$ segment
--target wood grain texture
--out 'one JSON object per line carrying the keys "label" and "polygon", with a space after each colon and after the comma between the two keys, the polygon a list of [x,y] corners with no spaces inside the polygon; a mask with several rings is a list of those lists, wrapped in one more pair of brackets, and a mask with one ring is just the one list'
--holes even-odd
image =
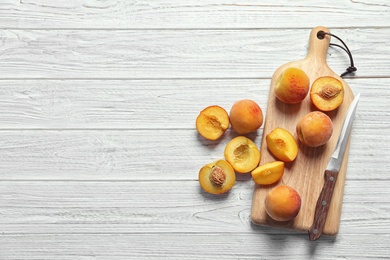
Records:
{"label": "wood grain texture", "polygon": [[[282,1],[259,0],[230,2],[225,0],[197,1],[161,1],[74,0],[64,1],[34,0],[2,0],[0,7],[0,260],[30,259],[243,259],[369,259],[388,258],[390,210],[388,166],[390,146],[386,136],[390,136],[389,75],[389,4],[382,0]],[[326,237],[312,244],[304,234],[254,225],[249,221],[254,184],[249,175],[240,175],[236,184],[229,193],[218,197],[204,193],[199,186],[197,177],[200,166],[222,157],[225,144],[237,134],[229,130],[221,140],[213,142],[200,138],[193,123],[199,111],[210,104],[220,104],[228,110],[237,99],[252,98],[261,105],[265,114],[271,77],[276,68],[288,61],[304,58],[308,45],[307,36],[311,27],[325,25],[344,39],[352,51],[358,71],[346,80],[353,90],[363,93],[353,131],[339,236],[333,239]],[[348,56],[339,48],[330,48],[326,59],[335,72],[342,73],[348,65]],[[248,136],[260,146],[263,128]]]}
{"label": "wood grain texture", "polygon": [[[336,243],[341,248],[334,252],[335,240],[326,240],[320,243],[312,243],[302,236],[295,236],[294,242],[287,235],[269,235],[258,232],[244,233],[236,233],[226,238],[225,234],[215,233],[196,234],[183,232],[183,233],[147,234],[76,234],[54,234],[4,235],[0,237],[3,250],[3,258],[12,260],[16,254],[19,259],[51,259],[55,258],[68,259],[164,259],[203,259],[211,257],[220,257],[224,259],[272,259],[291,258],[292,255],[298,259],[314,257],[324,259],[340,258],[357,259],[385,259],[389,256],[387,248],[382,245],[390,243],[389,235],[375,235],[376,240],[372,239],[372,235],[340,235],[341,242]],[[366,242],[363,248],[361,244],[362,240]],[[369,252],[364,248],[370,248]]]}
{"label": "wood grain texture", "polygon": [[[0,74],[3,79],[37,78],[52,79],[99,78],[107,79],[182,78],[269,78],[280,65],[290,61],[303,59],[307,51],[309,29],[236,30],[214,30],[209,30],[0,30]],[[336,29],[331,31],[349,43],[358,69],[356,77],[382,77],[387,75],[390,64],[390,46],[382,43],[390,33],[388,28],[367,29]],[[330,67],[341,75],[349,65],[348,55],[338,48],[331,48],[327,56]]]}
{"label": "wood grain texture", "polygon": [[[223,150],[228,141],[237,134],[229,132],[224,140],[217,142],[207,141],[201,138],[195,129],[175,130],[114,130],[110,131],[76,130],[64,130],[52,131],[48,130],[28,131],[0,131],[0,179],[38,179],[43,180],[47,179],[88,180],[197,180],[199,169],[205,164],[223,157]],[[255,133],[251,138],[259,145],[260,139]]]}
{"label": "wood grain texture", "polygon": [[[0,180],[197,180],[199,170],[203,165],[222,158],[225,146],[236,134],[230,130],[220,142],[207,141],[199,137],[195,129],[191,130],[109,130],[104,131],[94,130],[6,130],[0,131]],[[387,180],[387,167],[376,167],[390,160],[389,146],[383,147],[383,140],[380,136],[390,135],[389,128],[378,128],[374,127],[368,130],[362,122],[357,119],[353,131],[348,176],[352,179],[365,179],[370,178]],[[262,130],[247,136],[260,146]],[[239,175],[238,179],[249,179],[249,175]],[[369,165],[366,158],[370,160]]]}
{"label": "wood grain texture", "polygon": [[[260,104],[265,104],[267,100],[269,80],[265,79],[240,79],[194,80],[190,79],[176,80],[145,80],[0,80],[0,123],[2,129],[11,128],[23,128],[34,129],[38,128],[53,129],[155,129],[194,129],[196,118],[201,110],[211,104],[217,104],[229,111],[231,107],[237,99],[251,98]],[[224,99],[219,98],[222,92]]]}
{"label": "wood grain texture", "polygon": [[3,0],[0,5],[0,28],[119,28],[123,29],[166,28],[182,28],[186,29],[199,28],[295,28],[311,28],[323,24],[325,20],[328,27],[345,27],[388,26],[387,15],[390,9],[389,4],[383,0],[360,0],[356,1],[338,0],[308,2],[303,0],[293,2],[286,0],[276,2],[271,0],[237,1],[218,0],[206,1],[198,1],[194,0],[186,1],[174,0],[166,1],[162,0],[146,1],[123,1],[109,0],[103,1],[79,0],[70,0],[57,3],[47,0],[23,0],[17,1]]}
{"label": "wood grain texture", "polygon": [[[0,181],[0,196],[2,200],[2,206],[0,227],[3,235],[42,234],[102,234],[106,233],[115,234],[134,234],[147,233],[151,234],[170,233],[215,233],[221,233],[225,236],[231,233],[246,233],[255,232],[260,234],[288,234],[293,235],[297,232],[251,225],[250,214],[254,184],[252,180],[239,180],[229,193],[217,197],[204,192],[196,180],[186,181],[87,181]],[[388,231],[382,227],[390,224],[388,216],[390,208],[390,198],[386,196],[389,180],[348,180],[348,185],[345,192],[341,226],[341,234],[373,234],[384,235]],[[378,192],[361,193],[365,186],[376,187]],[[378,202],[378,196],[386,197]]]}
{"label": "wood grain texture", "polygon": [[[187,79],[177,80],[173,79],[157,80],[149,79],[135,80],[0,80],[0,121],[1,129],[129,129],[137,130],[146,129],[195,129],[195,118],[202,109],[212,104],[220,105],[228,111],[236,100],[250,98],[257,102],[262,108],[266,117],[267,105],[270,83],[270,79]],[[385,131],[390,125],[390,106],[389,102],[390,94],[387,89],[390,84],[390,78],[347,78],[346,81],[355,93],[363,93],[359,105],[358,116],[366,131],[375,131],[379,128]]]}

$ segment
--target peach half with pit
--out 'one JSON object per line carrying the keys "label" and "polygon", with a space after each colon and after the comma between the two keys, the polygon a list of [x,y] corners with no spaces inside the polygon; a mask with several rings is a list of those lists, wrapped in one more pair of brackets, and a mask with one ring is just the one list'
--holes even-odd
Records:
{"label": "peach half with pit", "polygon": [[259,105],[255,101],[247,99],[243,99],[245,100],[240,100],[234,103],[231,109],[229,114],[232,127],[237,133],[243,135],[255,131],[261,127],[263,123],[263,114],[261,109]]}
{"label": "peach half with pit", "polygon": [[302,102],[308,94],[310,87],[310,80],[307,74],[303,70],[293,67],[291,67],[284,70],[279,76],[275,84],[274,88],[274,92],[277,98],[281,101],[288,104],[296,104]]}
{"label": "peach half with pit", "polygon": [[286,185],[280,185],[270,190],[267,194],[265,200],[265,209],[267,214],[273,219],[277,221],[289,221],[295,218],[298,214],[300,210],[301,206],[301,198],[297,191],[291,187]]}
{"label": "peach half with pit", "polygon": [[297,135],[300,142],[305,145],[309,147],[318,147],[323,145],[331,138],[333,131],[333,125],[332,121],[329,116],[324,113],[320,111],[313,111],[303,116],[297,124],[296,129]]}
{"label": "peach half with pit", "polygon": [[213,194],[222,194],[230,190],[233,186],[236,180],[236,178],[234,170],[229,163],[222,159],[217,161],[210,163],[202,167],[199,172],[199,182],[202,188],[207,192]]}
{"label": "peach half with pit", "polygon": [[294,161],[297,156],[298,152],[298,145],[296,141],[292,135],[289,131],[283,128],[276,128],[270,132],[266,137],[267,147],[271,154],[281,161],[286,162],[290,162]]}
{"label": "peach half with pit", "polygon": [[310,92],[310,97],[313,104],[316,108],[322,111],[330,111],[334,110],[339,107],[342,103],[344,98],[344,89],[343,85],[340,80],[330,76],[325,76],[316,79],[313,83]]}
{"label": "peach half with pit", "polygon": [[247,173],[251,171],[258,166],[260,159],[261,155],[259,150],[254,142],[248,138],[244,136],[238,136],[229,141],[229,142],[226,146],[224,152],[225,159],[229,162],[235,171],[239,173]]}
{"label": "peach half with pit", "polygon": [[225,109],[219,106],[213,105],[215,106],[209,106],[202,110],[196,119],[196,128],[201,136],[207,139],[212,140],[216,140],[222,136],[228,128],[230,122],[228,114]]}

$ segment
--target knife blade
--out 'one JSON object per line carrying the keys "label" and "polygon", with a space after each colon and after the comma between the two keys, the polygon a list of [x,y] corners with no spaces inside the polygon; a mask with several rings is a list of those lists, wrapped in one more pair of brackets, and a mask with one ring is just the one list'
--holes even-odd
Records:
{"label": "knife blade", "polygon": [[309,237],[311,241],[317,240],[322,234],[325,224],[330,204],[340,168],[347,144],[352,127],[352,124],[356,113],[357,107],[358,102],[360,97],[360,93],[356,95],[348,110],[335,148],[332,154],[328,164],[325,170],[324,177],[325,179],[324,184],[316,204],[313,223],[309,230]]}

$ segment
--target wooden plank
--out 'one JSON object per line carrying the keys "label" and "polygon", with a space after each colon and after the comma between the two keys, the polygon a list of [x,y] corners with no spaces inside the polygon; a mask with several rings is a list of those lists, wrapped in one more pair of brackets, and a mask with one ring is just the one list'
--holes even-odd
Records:
{"label": "wooden plank", "polygon": [[63,129],[74,128],[115,129],[119,128],[134,129],[168,129],[175,128],[194,129],[196,117],[203,108],[216,104],[224,107],[228,112],[236,100],[250,98],[261,104],[265,104],[268,97],[268,90],[260,91],[268,88],[269,80],[246,79],[236,80],[222,79],[220,80],[0,80],[0,125],[1,129],[12,128],[40,128]]}
{"label": "wooden plank", "polygon": [[38,235],[34,234],[24,235],[0,235],[0,242],[2,246],[2,259],[9,259],[89,259],[150,259],[154,258],[181,259],[207,259],[220,257],[224,259],[287,259],[293,257],[299,259],[305,259],[309,254],[315,258],[332,259],[340,258],[345,259],[385,259],[389,257],[388,246],[390,239],[389,235],[342,235],[336,240],[326,240],[314,243],[306,240],[303,236],[292,236],[287,238],[283,235],[263,235],[259,231],[250,234],[244,233],[233,234],[209,233],[200,234],[184,233],[173,234],[169,233],[157,235],[153,234],[88,234]]}
{"label": "wooden plank", "polygon": [[187,1],[172,0],[168,1],[159,0],[149,1],[122,1],[108,0],[104,1],[70,0],[57,3],[47,0],[23,0],[19,1],[3,0],[0,6],[0,28],[120,28],[124,29],[145,28],[276,28],[309,28],[321,25],[326,21],[328,27],[365,27],[370,26],[375,27],[388,26],[387,14],[390,6],[381,0],[359,1],[336,0],[308,2],[303,0],[293,2],[286,0],[276,2],[271,0],[239,1],[228,1],[224,0],[202,1],[191,0]]}
{"label": "wooden plank", "polygon": [[[229,131],[225,134],[224,138],[218,141],[208,141],[198,136],[196,130],[156,130],[150,130],[43,130],[0,130],[0,180],[197,180],[199,169],[207,163],[223,158],[223,151],[226,145],[236,134]],[[383,147],[383,137],[390,134],[389,122],[385,123],[380,127],[375,126],[368,128],[359,118],[355,121],[352,138],[347,177],[354,179],[366,179],[368,171],[372,178],[387,179],[386,167],[377,167],[390,160],[389,147]],[[262,130],[247,136],[260,146]],[[246,179],[248,175],[238,177]],[[376,150],[372,147],[381,147]]]}
{"label": "wooden plank", "polygon": [[158,179],[165,180],[192,180],[197,179],[199,169],[205,164],[222,157],[224,147],[228,141],[228,137],[219,143],[204,140],[199,138],[196,130],[174,130],[94,131],[83,130],[69,131],[50,131],[41,130],[37,131],[1,131],[0,140],[0,179],[67,179],[80,180],[84,179],[93,180],[154,180]]}
{"label": "wooden plank", "polygon": [[[2,79],[38,78],[49,79],[102,78],[108,79],[153,78],[157,79],[168,78],[269,78],[280,65],[292,60],[299,60],[305,56],[310,29],[271,29],[267,30],[75,30],[0,30],[1,45],[0,72]],[[383,45],[384,39],[389,39],[390,28],[374,29],[336,29],[331,31],[344,39],[353,53],[358,70],[356,74],[359,77],[383,77],[387,75],[390,64],[390,45]],[[349,65],[348,55],[339,48],[331,48],[327,56],[330,67],[337,73],[342,73]]]}
{"label": "wooden plank", "polygon": [[[268,112],[266,107],[271,79],[196,79],[166,80],[0,80],[0,129],[136,129],[194,129],[196,116],[204,108],[210,105],[220,105],[228,111],[237,100],[249,98],[254,100],[262,107],[264,115]],[[367,131],[371,128],[385,128],[389,126],[390,118],[390,105],[388,101],[390,97],[387,90],[390,83],[390,78],[350,78],[346,80],[355,93],[362,92],[362,98],[359,105],[358,117],[365,126]]]}
{"label": "wooden plank", "polygon": [[[254,184],[250,179],[237,182],[229,193],[219,196],[211,195],[201,191],[198,181],[96,182],[97,181],[77,182],[47,181],[43,182],[21,181],[0,181],[0,196],[2,200],[1,220],[0,227],[3,235],[40,234],[121,234],[158,233],[192,233],[236,233],[287,234],[292,235],[297,233],[273,228],[260,227],[252,225],[250,219],[250,213]],[[357,234],[374,235],[387,234],[387,230],[382,227],[390,224],[390,199],[387,195],[387,189],[390,179],[380,180],[369,178],[365,180],[350,180],[345,192],[340,235]]]}

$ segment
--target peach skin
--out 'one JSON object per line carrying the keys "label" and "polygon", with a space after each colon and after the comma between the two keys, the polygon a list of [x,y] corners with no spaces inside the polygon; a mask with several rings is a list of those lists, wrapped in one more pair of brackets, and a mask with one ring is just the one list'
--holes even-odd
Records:
{"label": "peach skin", "polygon": [[260,107],[257,103],[252,100],[244,99],[246,100],[241,100],[236,102],[232,107],[230,111],[230,119],[232,127],[237,133],[243,135],[248,133],[253,132],[260,128],[263,123],[263,115],[262,111]]}
{"label": "peach skin", "polygon": [[285,185],[281,185],[274,188],[267,193],[265,200],[265,209],[267,214],[273,219],[277,221],[287,221],[291,220],[297,216],[300,210],[301,204],[301,200],[300,196],[294,188]]}
{"label": "peach skin", "polygon": [[317,147],[323,145],[331,138],[333,131],[333,124],[331,119],[324,113],[319,111],[315,111],[307,114],[301,118],[296,127],[296,131],[299,139],[301,143],[307,146],[312,147]]}
{"label": "peach skin", "polygon": [[301,102],[307,95],[309,91],[310,87],[310,80],[306,73],[302,70],[298,68],[290,67],[283,71],[278,78],[274,87],[274,91],[277,98],[281,101],[288,104],[296,104]]}

